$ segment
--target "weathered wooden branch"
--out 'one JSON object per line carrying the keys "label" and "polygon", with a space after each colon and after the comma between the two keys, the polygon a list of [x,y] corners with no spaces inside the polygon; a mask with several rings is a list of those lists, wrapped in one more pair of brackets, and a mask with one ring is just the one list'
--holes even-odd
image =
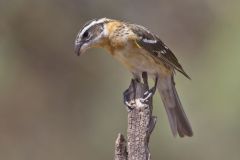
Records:
{"label": "weathered wooden branch", "polygon": [[150,160],[150,154],[148,145],[149,143],[150,136],[155,126],[156,122],[156,117],[152,116],[152,108],[153,110],[152,101],[152,96],[149,90],[147,79],[147,75],[145,72],[143,75],[143,83],[133,79],[128,89],[124,93],[124,103],[126,104],[128,112],[128,120],[127,139],[127,143],[122,134],[119,134],[116,141],[115,150],[115,160]]}
{"label": "weathered wooden branch", "polygon": [[118,136],[116,140],[115,147],[115,160],[127,160],[127,153],[126,142],[123,135],[122,134],[118,134]]}

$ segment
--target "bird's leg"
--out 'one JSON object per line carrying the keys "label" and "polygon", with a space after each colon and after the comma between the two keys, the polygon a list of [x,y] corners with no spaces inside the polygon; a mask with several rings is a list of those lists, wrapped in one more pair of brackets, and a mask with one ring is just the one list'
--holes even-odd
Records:
{"label": "bird's leg", "polygon": [[132,98],[136,99],[137,98],[136,95],[136,83],[141,83],[141,76],[139,74],[133,73],[132,72],[133,76],[133,79],[131,80],[135,82],[132,83],[134,83],[132,87],[133,87],[133,91],[134,97]]}
{"label": "bird's leg", "polygon": [[152,97],[154,94],[156,90],[157,84],[157,77],[156,77],[154,86],[150,89],[149,90],[148,81],[148,76],[146,72],[143,72],[142,75],[143,82],[139,77],[141,76],[135,76],[135,79],[132,79],[131,83],[128,89],[123,93],[123,97],[124,103],[127,107],[128,111],[130,111],[134,109],[134,107],[143,107],[152,102]]}
{"label": "bird's leg", "polygon": [[[141,103],[142,101],[143,103],[148,101],[148,99],[154,95],[156,91],[158,79],[158,76],[156,76],[155,79],[154,86],[150,89],[144,93],[144,97],[141,99]],[[148,82],[147,75],[144,75],[143,73],[143,78],[144,84],[148,84]]]}
{"label": "bird's leg", "polygon": [[152,92],[153,96],[155,94],[157,86],[158,80],[158,76],[156,76],[155,79],[154,86],[148,91]]}
{"label": "bird's leg", "polygon": [[141,80],[137,78],[137,79],[135,78],[131,80],[131,83],[128,89],[124,91],[123,96],[124,103],[128,108],[129,111],[133,109],[132,107],[134,106],[136,97],[136,87],[137,83],[140,83],[141,81]]}

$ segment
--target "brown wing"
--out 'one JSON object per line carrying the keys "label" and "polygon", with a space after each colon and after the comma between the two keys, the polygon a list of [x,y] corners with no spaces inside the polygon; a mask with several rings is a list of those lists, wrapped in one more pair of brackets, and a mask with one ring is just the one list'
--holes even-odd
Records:
{"label": "brown wing", "polygon": [[189,79],[191,79],[190,78],[183,69],[182,67],[173,53],[157,36],[150,33],[145,27],[138,25],[129,24],[129,26],[135,34],[137,34],[140,38],[137,42],[138,45],[149,52],[152,56],[156,57],[162,61],[167,65],[171,67],[172,67],[180,72],[184,75]]}

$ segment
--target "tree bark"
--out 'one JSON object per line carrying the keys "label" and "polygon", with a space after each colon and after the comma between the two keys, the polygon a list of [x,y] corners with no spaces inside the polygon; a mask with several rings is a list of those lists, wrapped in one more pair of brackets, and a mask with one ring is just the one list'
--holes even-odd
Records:
{"label": "tree bark", "polygon": [[147,78],[147,74],[143,72],[143,83],[133,79],[128,89],[124,93],[124,103],[126,104],[128,113],[128,120],[127,139],[127,143],[122,134],[119,134],[116,141],[115,150],[115,160],[150,160],[150,152],[148,147],[150,136],[155,126],[156,122],[156,117],[152,115],[152,108],[153,110],[152,101],[152,94],[148,91],[150,91],[148,85]]}

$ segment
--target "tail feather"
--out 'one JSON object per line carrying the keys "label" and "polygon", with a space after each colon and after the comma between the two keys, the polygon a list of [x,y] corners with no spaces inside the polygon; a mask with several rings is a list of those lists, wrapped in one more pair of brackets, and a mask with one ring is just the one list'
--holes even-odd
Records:
{"label": "tail feather", "polygon": [[160,94],[167,113],[171,129],[174,136],[178,135],[177,134],[181,137],[187,136],[191,137],[193,134],[191,126],[184,111],[181,103],[176,90],[175,85],[173,78],[173,76],[167,76],[169,77],[164,76],[166,77],[159,77],[158,80],[158,84],[157,86]]}

